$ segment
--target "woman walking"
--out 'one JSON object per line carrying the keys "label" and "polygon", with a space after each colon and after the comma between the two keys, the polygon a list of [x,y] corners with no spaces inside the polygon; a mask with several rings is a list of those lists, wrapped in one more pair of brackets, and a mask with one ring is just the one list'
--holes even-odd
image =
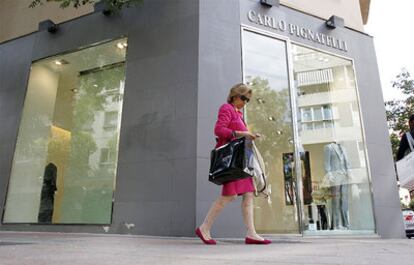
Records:
{"label": "woman walking", "polygon": [[[211,206],[204,221],[196,230],[197,236],[206,244],[216,244],[216,241],[211,237],[210,230],[215,220],[224,207],[238,196],[242,196],[242,212],[245,225],[247,230],[245,240],[245,244],[270,244],[272,241],[263,238],[257,234],[254,226],[253,215],[253,193],[255,190],[252,178],[244,178],[223,184],[221,195]],[[243,119],[243,115],[241,111],[245,105],[249,102],[252,95],[252,90],[245,85],[241,83],[232,87],[227,98],[227,103],[221,106],[218,113],[218,118],[216,122],[214,132],[218,139],[216,148],[225,144],[236,138],[244,137],[253,140],[259,136],[249,132]]]}

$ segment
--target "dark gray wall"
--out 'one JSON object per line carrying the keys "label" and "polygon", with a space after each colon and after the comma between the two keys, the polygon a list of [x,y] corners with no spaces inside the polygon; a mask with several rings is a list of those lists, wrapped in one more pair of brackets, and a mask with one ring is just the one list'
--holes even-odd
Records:
{"label": "dark gray wall", "polygon": [[[118,170],[116,178],[116,187],[113,220],[109,233],[127,233],[172,236],[191,236],[195,225],[196,167],[197,86],[198,28],[198,1],[188,0],[153,0],[145,1],[142,7],[127,9],[113,17],[106,17],[99,13],[93,14],[61,24],[59,32],[54,36],[46,32],[39,32],[0,45],[0,105],[3,128],[0,132],[0,211],[3,209],[14,149],[31,62],[38,59],[87,46],[106,40],[127,36],[128,42],[126,80],[121,127]],[[102,226],[48,225],[1,225],[0,230],[103,232]],[[136,226],[129,231],[123,223],[132,223]]]}
{"label": "dark gray wall", "polygon": [[[219,108],[226,100],[229,90],[233,85],[242,81],[240,34],[240,17],[238,0],[200,0],[200,34],[198,100],[197,165],[197,225],[201,224],[212,202],[220,195],[221,187],[208,182],[209,158],[210,152],[215,144],[214,134],[213,130]],[[220,215],[213,227],[212,235],[222,237],[239,237],[243,235],[244,225],[242,221],[240,199],[228,205]]]}
{"label": "dark gray wall", "polygon": [[30,61],[33,49],[34,36],[27,36],[16,42],[8,42],[0,45],[0,119],[3,124],[0,131],[0,213],[3,213],[3,206],[5,202],[7,189],[16,140],[17,132],[19,126],[20,116],[22,111],[24,98],[30,69]]}
{"label": "dark gray wall", "polygon": [[[374,211],[378,233],[381,236],[385,238],[405,238],[405,232],[402,217],[398,188],[396,182],[396,177],[385,114],[384,103],[381,87],[375,51],[372,38],[367,38],[362,39],[359,45],[354,46],[353,57],[356,58],[355,63],[360,99],[363,123],[365,129],[366,145],[368,152],[369,163],[371,175],[374,205]],[[355,43],[358,36],[354,36]]]}

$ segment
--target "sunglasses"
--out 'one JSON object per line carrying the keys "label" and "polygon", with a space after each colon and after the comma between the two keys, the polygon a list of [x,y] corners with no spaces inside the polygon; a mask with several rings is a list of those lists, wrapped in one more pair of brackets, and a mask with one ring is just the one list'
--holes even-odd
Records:
{"label": "sunglasses", "polygon": [[241,100],[246,102],[247,104],[250,100],[251,99],[243,95],[241,95],[240,98]]}

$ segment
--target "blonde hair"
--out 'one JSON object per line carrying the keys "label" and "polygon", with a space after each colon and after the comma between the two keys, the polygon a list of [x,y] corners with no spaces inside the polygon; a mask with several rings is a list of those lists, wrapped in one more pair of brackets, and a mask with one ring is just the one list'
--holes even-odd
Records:
{"label": "blonde hair", "polygon": [[242,83],[238,83],[231,88],[229,94],[227,98],[227,102],[230,103],[232,103],[235,97],[243,95],[252,95],[252,89],[251,89],[246,85]]}

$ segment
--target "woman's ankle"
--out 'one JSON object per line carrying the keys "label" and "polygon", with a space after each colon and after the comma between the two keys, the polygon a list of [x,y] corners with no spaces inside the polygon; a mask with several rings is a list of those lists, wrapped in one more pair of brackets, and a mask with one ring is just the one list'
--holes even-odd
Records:
{"label": "woman's ankle", "polygon": [[258,235],[256,231],[247,231],[246,236],[247,237],[252,239],[263,240],[263,239],[259,234]]}
{"label": "woman's ankle", "polygon": [[207,225],[203,223],[203,225],[202,223],[199,227],[201,231],[202,229],[203,233],[205,231],[206,232],[210,230]]}

